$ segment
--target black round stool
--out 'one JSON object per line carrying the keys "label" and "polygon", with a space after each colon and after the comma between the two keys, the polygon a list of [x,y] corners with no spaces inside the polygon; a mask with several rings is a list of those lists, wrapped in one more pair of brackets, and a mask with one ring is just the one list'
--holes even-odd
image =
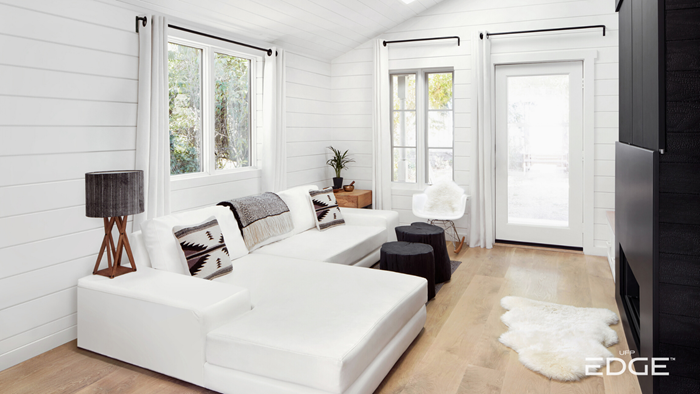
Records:
{"label": "black round stool", "polygon": [[451,280],[451,263],[447,249],[445,236],[443,228],[423,222],[415,222],[408,226],[400,226],[395,228],[398,241],[403,241],[428,244],[433,247],[435,262],[435,283],[441,283]]}
{"label": "black round stool", "polygon": [[428,282],[428,300],[435,298],[435,274],[433,248],[429,245],[420,243],[400,242],[388,242],[383,244],[380,251],[380,269],[418,276],[425,278]]}

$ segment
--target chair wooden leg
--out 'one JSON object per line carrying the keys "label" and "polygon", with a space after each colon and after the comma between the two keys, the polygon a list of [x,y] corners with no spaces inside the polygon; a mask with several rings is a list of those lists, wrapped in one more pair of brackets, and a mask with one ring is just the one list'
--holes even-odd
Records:
{"label": "chair wooden leg", "polygon": [[461,241],[459,243],[456,248],[455,247],[454,253],[457,254],[461,251],[464,244],[465,238],[466,237],[462,237]]}

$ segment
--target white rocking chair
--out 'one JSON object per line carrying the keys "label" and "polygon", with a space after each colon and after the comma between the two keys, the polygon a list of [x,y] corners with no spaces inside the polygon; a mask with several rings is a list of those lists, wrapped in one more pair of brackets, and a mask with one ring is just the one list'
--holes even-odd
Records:
{"label": "white rocking chair", "polygon": [[465,237],[460,237],[454,222],[464,216],[467,200],[469,196],[462,194],[456,210],[448,213],[442,212],[431,212],[426,210],[425,207],[428,197],[424,192],[420,194],[414,194],[412,202],[412,211],[414,215],[420,218],[427,219],[428,223],[442,227],[445,229],[446,233],[451,229],[454,236],[453,246],[455,247],[454,252],[459,253],[464,245]]}

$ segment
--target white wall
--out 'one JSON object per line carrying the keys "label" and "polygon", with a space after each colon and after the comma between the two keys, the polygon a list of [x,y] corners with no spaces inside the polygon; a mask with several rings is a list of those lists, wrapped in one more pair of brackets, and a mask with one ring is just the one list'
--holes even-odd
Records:
{"label": "white wall", "polygon": [[334,116],[334,126],[332,132],[334,139],[333,143],[336,147],[344,150],[348,149],[356,162],[350,166],[344,177],[354,180],[358,189],[372,189],[372,114],[373,66],[372,43],[368,42],[354,50],[333,60],[331,69],[332,73],[332,108]]}
{"label": "white wall", "polygon": [[84,172],[134,168],[134,157],[137,91],[138,45],[133,13],[94,2],[72,1],[78,7],[67,7],[64,2],[25,0],[1,0],[0,5],[0,140],[0,185],[0,370],[76,338],[76,279],[91,273],[103,233],[101,220],[84,217]]}
{"label": "white wall", "polygon": [[[595,158],[594,244],[598,249],[593,251],[604,255],[605,242],[610,236],[604,213],[606,209],[614,209],[614,142],[618,137],[618,24],[613,2],[606,0],[543,0],[535,4],[527,0],[474,0],[468,1],[446,0],[379,36],[386,40],[458,35],[462,38],[461,46],[457,47],[453,41],[405,44],[392,44],[389,49],[390,69],[416,68],[425,66],[454,65],[455,72],[455,181],[468,190],[470,165],[469,156],[471,137],[470,123],[471,37],[475,31],[484,30],[495,32],[599,24],[607,25],[607,36],[603,37],[598,29],[575,32],[548,33],[492,38],[492,53],[499,54],[558,51],[576,49],[594,49],[598,51],[595,67]],[[353,142],[359,154],[370,155],[371,149],[372,42],[368,42],[332,61],[333,97],[338,118],[352,116],[356,134],[362,140]],[[410,197],[416,191],[395,191],[392,197],[392,208],[400,213],[401,223],[409,223],[417,219],[411,214]],[[468,220],[466,216],[458,224],[463,235],[467,234]],[[362,177],[362,184],[368,186],[372,175],[368,172]]]}
{"label": "white wall", "polygon": [[322,187],[331,185],[332,174],[329,167],[324,163],[327,159],[327,146],[336,144],[332,131],[332,127],[335,122],[333,114],[331,83],[331,66],[329,62],[287,51],[287,84],[286,88],[287,106],[287,186],[292,187],[307,184],[315,184]]}

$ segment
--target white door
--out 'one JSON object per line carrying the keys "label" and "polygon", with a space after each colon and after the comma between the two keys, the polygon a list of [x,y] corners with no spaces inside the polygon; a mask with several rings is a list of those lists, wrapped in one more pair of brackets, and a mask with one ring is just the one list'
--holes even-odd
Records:
{"label": "white door", "polygon": [[583,247],[582,207],[583,195],[583,173],[582,62],[561,62],[496,66],[496,238],[500,240],[577,247]]}

